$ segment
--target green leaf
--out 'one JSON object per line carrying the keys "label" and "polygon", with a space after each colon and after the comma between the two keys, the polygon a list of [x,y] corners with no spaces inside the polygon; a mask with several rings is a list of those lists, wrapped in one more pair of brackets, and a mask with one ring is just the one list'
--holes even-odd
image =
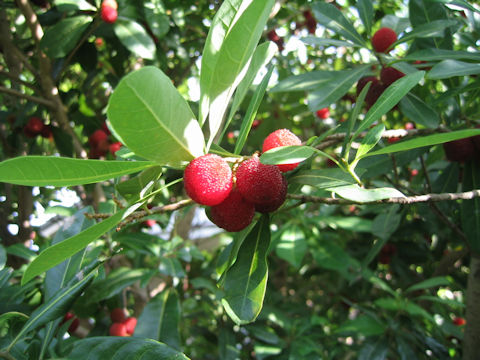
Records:
{"label": "green leaf", "polygon": [[366,189],[362,188],[355,184],[356,185],[348,185],[326,189],[333,192],[345,199],[361,203],[366,203],[390,198],[401,197],[406,197],[401,192],[394,188],[385,188]]}
{"label": "green leaf", "polygon": [[[461,206],[461,220],[462,228],[467,238],[467,240],[473,252],[480,253],[480,199],[479,197],[469,200],[463,200]],[[470,161],[465,164],[462,187],[463,191],[468,191],[476,189],[480,189],[480,167],[476,159]]]}
{"label": "green leaf", "polygon": [[314,46],[322,46],[351,47],[361,47],[360,45],[352,43],[348,41],[339,40],[335,39],[327,38],[320,38],[313,36],[307,36],[304,38],[299,39],[301,40],[307,44]]}
{"label": "green leaf", "polygon": [[401,213],[398,213],[399,207],[398,205],[389,206],[388,211],[385,211],[377,215],[374,220],[372,226],[372,234],[384,240],[388,240],[392,234],[396,231],[402,219]]}
{"label": "green leaf", "polygon": [[453,60],[473,60],[480,61],[480,52],[474,52],[455,50],[437,49],[433,48],[429,48],[425,49],[418,50],[412,53],[405,56],[402,60],[409,61],[413,61],[417,60],[426,61],[434,61],[450,59]]}
{"label": "green leaf", "polygon": [[284,146],[271,149],[267,151],[260,156],[260,161],[264,164],[286,164],[297,163],[306,160],[316,152],[314,148],[307,146],[303,146],[296,145],[292,146]]}
{"label": "green leaf", "polygon": [[221,301],[227,313],[236,324],[244,324],[252,322],[256,319],[262,309],[263,301],[265,295],[268,272],[267,259],[266,259],[270,241],[270,224],[268,215],[264,215],[251,231],[243,242],[239,250],[235,263],[227,270],[224,285],[225,296]]}
{"label": "green leaf", "polygon": [[5,182],[19,185],[36,186],[70,186],[93,183],[108,180],[120,176],[137,172],[154,165],[152,162],[142,161],[135,162],[119,161],[89,160],[57,157],[53,156],[22,156],[6,160],[0,163],[0,182]]}
{"label": "green leaf", "polygon": [[331,71],[317,70],[297,75],[290,76],[282,80],[271,89],[269,90],[271,93],[280,92],[305,91],[318,89],[337,77],[338,76],[337,71]]}
{"label": "green leaf", "polygon": [[243,120],[240,132],[235,145],[234,154],[240,154],[241,151],[247,139],[247,137],[261,103],[266,90],[268,84],[274,69],[274,67],[270,66],[268,71],[255,91],[250,102]]}
{"label": "green leaf", "polygon": [[362,264],[362,268],[366,269],[368,266],[379,253],[386,243],[387,243],[388,239],[388,238],[383,237],[385,238],[381,238],[374,242],[373,246],[370,248],[367,254],[363,259]]}
{"label": "green leaf", "polygon": [[6,263],[7,258],[7,254],[4,246],[0,245],[0,269],[1,271],[4,267]]}
{"label": "green leaf", "polygon": [[374,13],[373,5],[372,4],[371,0],[358,0],[357,3],[357,10],[358,8],[360,18],[362,22],[365,27],[367,35],[368,34],[370,34],[371,30]]}
{"label": "green leaf", "polygon": [[138,203],[128,208],[121,210],[110,217],[97,224],[92,226],[73,236],[59,243],[49,247],[39,254],[28,266],[23,275],[21,283],[23,285],[35,277],[59,264],[87,246],[91,242],[97,239],[118,224],[123,219],[137,209],[142,203]]}
{"label": "green leaf", "polygon": [[476,63],[469,63],[456,60],[447,59],[442,61],[434,66],[427,74],[427,78],[435,80],[448,78],[458,76],[462,76],[480,74],[480,64]]}
{"label": "green leaf", "polygon": [[337,101],[348,92],[353,85],[362,77],[363,77],[370,67],[369,65],[364,65],[353,69],[336,71],[335,76],[328,81],[324,83],[308,95],[308,105],[311,111],[314,112],[321,108],[326,107]]}
{"label": "green leaf", "polygon": [[430,1],[440,3],[447,4],[451,4],[471,11],[474,12],[480,13],[480,10],[471,5],[467,2],[463,0],[432,0]]}
{"label": "green leaf", "polygon": [[152,60],[155,59],[155,54],[156,48],[152,38],[148,35],[143,26],[132,20],[123,18],[117,20],[114,25],[114,31],[116,35],[125,47],[135,55],[143,58]]}
{"label": "green leaf", "polygon": [[387,88],[377,100],[367,113],[364,120],[360,124],[353,137],[354,139],[363,131],[369,127],[391,109],[423,78],[424,72],[419,70],[418,72],[407,75],[396,81]]}
{"label": "green leaf", "polygon": [[340,334],[351,334],[367,336],[382,335],[386,329],[385,325],[381,323],[377,320],[367,315],[360,315],[354,319],[346,321],[338,327],[335,331],[335,333]]}
{"label": "green leaf", "polygon": [[348,40],[363,47],[367,47],[365,40],[362,37],[356,30],[352,23],[343,15],[341,11],[337,9],[334,5],[326,3],[317,2],[312,5],[312,9],[314,13],[316,19],[318,23],[335,32],[339,34]]}
{"label": "green leaf", "polygon": [[410,342],[403,339],[402,334],[399,333],[396,337],[397,349],[398,353],[400,356],[400,360],[417,360],[418,358],[416,355],[414,344],[411,344]]}
{"label": "green leaf", "polygon": [[76,46],[82,35],[92,21],[92,18],[88,16],[76,16],[74,17],[69,17],[61,20],[56,24],[51,27],[48,27],[40,42],[40,46],[47,55],[52,58],[58,58],[65,57]]}
{"label": "green leaf", "polygon": [[128,148],[138,155],[162,165],[178,166],[204,154],[204,139],[201,129],[185,99],[179,94],[168,77],[160,70],[154,67],[149,66],[133,72],[123,78],[120,82],[109,100],[107,112],[109,120],[115,134]]}
{"label": "green leaf", "polygon": [[388,347],[388,343],[385,339],[383,335],[370,340],[365,341],[358,355],[358,360],[386,360],[387,358],[389,348]]}
{"label": "green leaf", "polygon": [[153,34],[159,39],[163,38],[170,30],[170,26],[169,17],[165,13],[165,9],[161,1],[162,0],[151,0],[144,3],[143,8],[145,14],[145,18]]}
{"label": "green leaf", "polygon": [[83,360],[88,358],[90,360],[102,360],[106,359],[125,360],[139,359],[146,360],[190,360],[187,356],[163,343],[153,340],[134,337],[92,337],[79,340],[73,342],[73,352],[67,356],[69,360]]}
{"label": "green leaf", "polygon": [[106,278],[97,281],[90,286],[86,293],[84,302],[88,304],[99,302],[102,300],[107,299],[121,292],[123,289],[150,274],[152,270],[144,269],[132,269],[128,267],[120,267],[111,271]]}
{"label": "green leaf", "polygon": [[295,174],[293,177],[289,178],[289,183],[294,183],[313,186],[321,189],[341,186],[346,185],[355,184],[355,181],[349,174],[338,168],[334,168],[330,169],[315,169],[303,170]]}
{"label": "green leaf", "polygon": [[468,130],[461,130],[425,136],[399,142],[386,147],[382,149],[371,152],[365,155],[364,157],[397,152],[409,150],[422,147],[435,145],[456,140],[473,136],[480,135],[480,129],[470,129]]}
{"label": "green leaf", "polygon": [[405,293],[407,293],[419,290],[428,289],[433,287],[446,286],[451,285],[451,282],[445,277],[435,277],[428,279],[415,284],[409,287],[405,290]]}
{"label": "green leaf", "polygon": [[320,223],[324,223],[333,229],[342,229],[351,231],[356,232],[363,232],[372,233],[372,220],[365,219],[357,216],[326,216],[328,217],[323,217],[319,219]]}
{"label": "green leaf", "polygon": [[6,323],[10,322],[13,319],[19,319],[22,321],[26,321],[30,318],[27,315],[19,312],[12,312],[14,311],[10,312],[4,313],[0,315],[0,329],[2,329]]}
{"label": "green leaf", "polygon": [[180,349],[180,335],[179,331],[180,319],[180,304],[178,295],[174,289],[168,289],[163,291],[150,300],[140,315],[134,334],[135,337],[148,338],[160,341],[176,349]]}
{"label": "green leaf", "polygon": [[440,118],[434,109],[427,104],[421,99],[412,93],[408,93],[405,97],[401,99],[399,104],[401,109],[402,113],[416,123],[421,125],[427,128],[437,128],[440,122]]}
{"label": "green leaf", "polygon": [[146,169],[139,174],[132,178],[128,180],[122,182],[116,185],[117,191],[124,197],[129,200],[136,196],[141,196],[140,197],[152,188],[157,180],[159,179],[162,173],[161,167],[154,166]]}
{"label": "green leaf", "polygon": [[58,11],[63,12],[75,11],[79,10],[90,11],[96,11],[96,8],[90,4],[85,0],[55,0],[55,6]]}
{"label": "green leaf", "polygon": [[355,159],[359,159],[370,151],[378,142],[381,138],[381,136],[385,130],[385,126],[382,124],[378,124],[373,128],[369,130],[367,134],[362,141],[362,142],[358,148],[355,158]]}
{"label": "green leaf", "polygon": [[304,232],[297,226],[291,226],[284,231],[280,237],[280,241],[276,245],[276,252],[277,256],[287,261],[294,267],[298,269],[301,265],[306,252],[308,247]]}
{"label": "green leaf", "polygon": [[346,279],[351,279],[356,276],[355,272],[360,270],[360,266],[359,262],[338,245],[332,241],[324,240],[318,243],[314,249],[312,249],[312,254],[315,261],[321,268],[337,271]]}
{"label": "green leaf", "polygon": [[205,45],[202,57],[200,80],[200,122],[203,126],[208,115],[209,119],[210,138],[207,144],[211,144],[219,129],[227,107],[235,89],[244,76],[273,6],[275,0],[266,0],[245,2],[237,0],[225,0],[213,19]]}
{"label": "green leaf", "polygon": [[22,243],[18,243],[16,244],[10,245],[10,246],[6,248],[6,253],[9,255],[14,255],[18,257],[22,258],[28,261],[28,262],[32,261],[33,258],[35,258],[36,254],[34,251],[28,248],[23,244]]}
{"label": "green leaf", "polygon": [[86,275],[81,272],[67,284],[67,286],[61,289],[45,303],[32,312],[28,320],[9,346],[9,348],[13,347],[17,341],[23,337],[26,334],[47,323],[63,316],[71,307],[73,303],[77,300],[80,295],[98,273],[98,265]]}
{"label": "green leaf", "polygon": [[458,22],[455,20],[436,20],[416,27],[411,31],[406,33],[395,42],[395,44],[406,42],[415,38],[443,37],[445,32],[445,29],[452,26],[458,25]]}

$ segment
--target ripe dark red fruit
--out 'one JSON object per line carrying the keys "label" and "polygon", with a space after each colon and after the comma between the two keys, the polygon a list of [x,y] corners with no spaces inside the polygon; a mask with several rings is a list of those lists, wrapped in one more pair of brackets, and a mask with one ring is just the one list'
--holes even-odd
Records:
{"label": "ripe dark red fruit", "polygon": [[330,114],[329,112],[329,108],[327,107],[320,109],[316,111],[316,115],[321,119],[325,119],[329,118]]}
{"label": "ripe dark red fruit", "polygon": [[49,139],[53,137],[53,134],[52,129],[50,125],[44,125],[42,130],[41,133],[40,133],[43,138]]}
{"label": "ripe dark red fruit", "polygon": [[71,312],[67,312],[64,317],[61,323],[59,324],[61,325],[65,323],[71,319],[73,319],[67,331],[70,333],[73,333],[78,328],[79,324],[79,319]]}
{"label": "ripe dark red fruit", "polygon": [[372,41],[372,45],[375,51],[381,53],[388,53],[392,44],[397,40],[397,36],[394,30],[388,27],[384,27],[379,29],[373,36],[371,40]]}
{"label": "ripe dark red fruit", "polygon": [[445,143],[443,143],[443,147],[445,152],[445,154],[448,160],[454,162],[459,162],[463,163],[471,158],[475,155],[475,147],[471,137],[461,139]]}
{"label": "ripe dark red fruit", "polygon": [[134,332],[135,328],[137,324],[137,319],[134,317],[128,317],[123,323],[125,326],[127,334],[132,335]]}
{"label": "ripe dark red fruit", "polygon": [[365,100],[367,107],[368,108],[372,107],[378,99],[383,93],[385,91],[386,87],[385,85],[379,82],[375,83],[372,83],[372,84],[367,93]]}
{"label": "ripe dark red fruit", "polygon": [[108,139],[108,134],[104,131],[102,129],[98,129],[92,133],[89,138],[89,140],[90,146],[94,147],[99,146],[97,145],[103,141],[109,140]]}
{"label": "ripe dark red fruit", "polygon": [[230,193],[228,197],[221,203],[215,206],[212,206],[210,210],[210,218],[213,223],[229,232],[237,232],[247,227],[251,223],[255,213],[255,206],[251,203],[244,199],[238,190],[234,189]]}
{"label": "ripe dark red fruit", "polygon": [[109,145],[109,150],[112,155],[116,155],[114,154],[122,147],[122,143],[120,142],[115,142]]}
{"label": "ripe dark red fruit", "polygon": [[402,72],[392,67],[383,67],[381,71],[380,76],[381,80],[384,85],[389,86],[397,80],[406,75]]}
{"label": "ripe dark red fruit", "polygon": [[305,18],[306,19],[305,24],[309,33],[312,34],[314,34],[316,30],[317,23],[310,10],[307,10],[303,12],[303,14]]}
{"label": "ripe dark red fruit", "polygon": [[288,184],[286,179],[282,176],[282,187],[279,194],[278,195],[273,201],[269,203],[259,204],[255,204],[255,211],[257,211],[261,213],[269,213],[274,211],[278,209],[285,201],[287,193]]}
{"label": "ripe dark red fruit", "polygon": [[187,194],[196,202],[203,205],[212,206],[217,205],[224,201],[231,192],[233,184],[232,172],[227,162],[219,156],[214,154],[207,154],[194,159],[190,162],[185,169],[184,174],[184,184]]}
{"label": "ripe dark red fruit", "polygon": [[284,193],[284,181],[283,176],[279,169],[274,165],[268,165],[262,164],[257,156],[253,156],[253,157],[241,163],[236,172],[236,182],[238,190],[245,199],[255,205],[262,205],[267,206],[273,203],[277,204],[283,199]]}
{"label": "ripe dark red fruit", "polygon": [[[286,129],[280,129],[273,132],[267,136],[264,141],[262,148],[262,152],[265,152],[271,149],[284,146],[296,146],[301,145],[301,140],[294,134],[290,130]],[[299,163],[293,163],[289,164],[281,164],[277,165],[280,171],[285,172],[290,171],[296,168]]]}
{"label": "ripe dark red fruit", "polygon": [[117,20],[118,14],[117,10],[118,6],[115,0],[105,0],[102,2],[101,9],[101,17],[104,22],[109,23],[113,23]]}
{"label": "ripe dark red fruit", "polygon": [[372,83],[369,89],[370,92],[373,85],[378,83],[380,81],[374,76],[365,76],[367,77],[362,77],[357,83],[356,91],[357,97],[366,85],[370,82]]}
{"label": "ripe dark red fruit", "polygon": [[120,323],[125,321],[127,318],[127,314],[124,308],[114,308],[110,313],[110,317],[112,321],[112,322],[116,322]]}
{"label": "ripe dark red fruit", "polygon": [[44,124],[43,120],[38,117],[31,117],[28,121],[24,128],[24,131],[25,135],[32,138],[40,134],[41,134],[42,130],[43,130]]}
{"label": "ripe dark red fruit", "polygon": [[114,323],[110,326],[109,330],[109,334],[112,336],[119,336],[123,337],[128,336],[130,335],[128,334],[126,324],[122,323]]}
{"label": "ripe dark red fruit", "polygon": [[457,326],[462,326],[466,324],[466,320],[464,318],[460,317],[455,317],[453,320],[453,324]]}

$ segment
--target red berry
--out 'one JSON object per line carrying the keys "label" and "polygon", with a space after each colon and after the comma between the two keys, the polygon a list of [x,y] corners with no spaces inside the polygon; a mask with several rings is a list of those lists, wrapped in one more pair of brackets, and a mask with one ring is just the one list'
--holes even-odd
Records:
{"label": "red berry", "polygon": [[101,11],[101,17],[103,21],[107,23],[112,24],[116,22],[118,16],[117,9],[114,8],[110,6],[103,6],[102,4]]}
{"label": "red berry", "polygon": [[156,221],[152,219],[148,219],[144,221],[143,224],[148,227],[153,227],[156,223]]}
{"label": "red berry", "polygon": [[455,317],[453,320],[453,324],[457,326],[462,326],[466,324],[466,320],[464,318],[460,317]]}
{"label": "red berry", "polygon": [[122,143],[120,142],[115,142],[109,145],[109,150],[112,155],[116,155],[114,154],[122,147]]}
{"label": "red berry", "polygon": [[381,71],[380,77],[382,82],[387,86],[389,86],[397,80],[406,75],[402,72],[392,67],[383,67]]}
{"label": "red berry", "polygon": [[392,143],[394,143],[400,140],[402,138],[398,137],[391,137],[387,139],[387,142],[391,144]]}
{"label": "red berry", "polygon": [[44,125],[43,120],[38,117],[31,117],[26,125],[25,124],[24,131],[25,135],[32,138],[38,135],[42,132]]}
{"label": "red berry", "polygon": [[314,34],[316,30],[317,23],[311,12],[312,11],[307,10],[303,12],[303,14],[305,18],[306,19],[305,24],[309,33],[312,34]]}
{"label": "red berry", "polygon": [[233,183],[232,172],[227,162],[219,156],[214,154],[207,154],[194,159],[190,162],[185,169],[184,176],[184,184],[187,194],[196,202],[203,205],[212,206],[217,205],[227,198],[232,189]]}
{"label": "red berry", "polygon": [[73,319],[67,331],[70,333],[73,333],[78,328],[79,324],[79,319],[71,312],[67,312],[64,317],[61,323],[59,324],[61,325],[65,323],[71,319]]}
{"label": "red berry", "polygon": [[409,171],[411,172],[410,173],[411,177],[413,177],[417,176],[419,172],[418,169],[413,169]]}
{"label": "red berry", "polygon": [[94,147],[98,146],[98,145],[101,141],[108,140],[108,134],[104,131],[102,129],[98,129],[90,135],[89,140],[90,146]]}
{"label": "red berry", "polygon": [[325,108],[320,109],[316,111],[316,115],[321,119],[325,119],[329,118],[330,114],[329,112],[329,108],[325,107]]}
{"label": "red berry", "polygon": [[412,130],[416,128],[415,124],[411,122],[407,122],[404,127],[407,130]]}
{"label": "red berry", "polygon": [[112,336],[120,336],[124,337],[129,336],[126,325],[123,323],[114,323],[110,326],[109,330],[109,334]]}
{"label": "red berry", "polygon": [[277,42],[281,40],[281,39],[278,35],[274,29],[271,29],[267,34],[267,38],[272,41],[275,42]]}
{"label": "red berry", "polygon": [[134,317],[129,317],[122,323],[125,325],[127,334],[132,335],[134,332],[135,328],[137,324],[137,319]]}
{"label": "red berry", "polygon": [[42,130],[41,132],[41,136],[44,138],[48,139],[52,137],[53,137],[52,129],[50,125],[45,125]]}
{"label": "red berry", "polygon": [[104,44],[103,38],[96,38],[95,41],[95,45],[98,47],[102,47]]}
{"label": "red berry", "polygon": [[372,83],[369,89],[369,93],[370,92],[373,85],[378,83],[380,81],[374,76],[368,76],[366,77],[362,77],[357,83],[356,91],[357,97],[366,85],[370,82]]}
{"label": "red berry", "polygon": [[475,154],[475,147],[471,137],[461,139],[445,143],[443,143],[443,147],[445,152],[445,154],[448,160],[454,162],[464,162],[472,158]]}
{"label": "red berry", "polygon": [[259,126],[261,125],[262,120],[256,119],[255,119],[252,124],[251,128],[254,129],[255,129]]}
{"label": "red berry", "polygon": [[367,105],[367,109],[373,106],[378,99],[383,93],[385,91],[386,87],[385,85],[379,82],[375,83],[373,83],[366,95],[365,101]]}
{"label": "red berry", "polygon": [[116,322],[119,323],[124,322],[127,318],[127,314],[124,308],[114,308],[110,313],[110,317],[112,321],[112,322]]}
{"label": "red berry", "polygon": [[255,210],[261,213],[269,213],[274,211],[278,209],[284,202],[286,198],[288,184],[285,178],[282,175],[282,187],[279,194],[278,195],[272,202],[263,204],[255,204]]}
{"label": "red berry", "polygon": [[[301,140],[297,136],[287,129],[280,129],[275,131],[268,135],[265,139],[263,143],[262,152],[265,152],[271,149],[284,146],[296,146],[301,145]],[[281,164],[277,165],[280,171],[285,172],[290,171],[296,168],[299,163],[294,163],[290,164]]]}
{"label": "red berry", "polygon": [[103,7],[107,6],[115,9],[116,10],[118,9],[118,5],[116,1],[117,0],[103,0],[101,6]]}
{"label": "red berry", "polygon": [[393,43],[397,40],[397,36],[394,30],[388,27],[384,27],[379,29],[373,36],[371,40],[373,48],[376,52],[385,53],[389,52],[389,49]]}
{"label": "red berry", "polygon": [[265,165],[260,162],[258,156],[253,156],[253,157],[241,163],[236,172],[236,181],[237,187],[242,196],[248,201],[258,205],[270,206],[273,203],[278,204],[284,197],[284,183],[283,176],[279,169],[274,165]]}
{"label": "red berry", "polygon": [[255,213],[255,206],[251,203],[244,199],[238,190],[234,189],[230,193],[228,197],[221,203],[210,208],[210,218],[213,223],[229,232],[236,232],[241,230],[248,226],[251,223]]}

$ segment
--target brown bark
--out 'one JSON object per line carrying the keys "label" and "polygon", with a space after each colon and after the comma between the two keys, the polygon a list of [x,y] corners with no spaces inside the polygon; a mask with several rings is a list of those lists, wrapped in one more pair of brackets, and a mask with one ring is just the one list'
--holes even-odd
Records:
{"label": "brown bark", "polygon": [[478,360],[480,352],[480,254],[472,254],[466,294],[466,325],[463,346],[463,360]]}

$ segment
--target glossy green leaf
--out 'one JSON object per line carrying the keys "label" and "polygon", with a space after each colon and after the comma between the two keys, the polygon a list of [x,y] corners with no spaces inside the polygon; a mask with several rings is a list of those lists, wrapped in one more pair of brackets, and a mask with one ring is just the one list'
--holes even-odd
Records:
{"label": "glossy green leaf", "polygon": [[411,31],[406,33],[401,37],[397,40],[395,44],[402,43],[416,38],[439,37],[443,37],[446,28],[457,25],[459,23],[455,20],[436,20],[416,27]]}
{"label": "glossy green leaf", "polygon": [[399,197],[406,197],[400,191],[394,188],[382,188],[368,189],[362,188],[355,184],[356,185],[349,185],[331,188],[327,189],[333,192],[345,199],[361,203],[366,203],[390,198]]}
{"label": "glossy green leaf", "polygon": [[140,359],[143,360],[190,360],[187,356],[163,343],[154,340],[134,337],[91,337],[73,342],[73,351],[68,356],[68,360],[103,360],[107,359],[124,360]]}
{"label": "glossy green leaf", "polygon": [[364,257],[362,261],[362,266],[365,270],[368,266],[375,258],[380,252],[381,250],[387,242],[389,238],[383,237],[385,238],[381,238],[374,242],[373,246],[369,249],[368,253]]}
{"label": "glossy green leaf", "polygon": [[434,66],[427,74],[427,78],[435,80],[448,78],[458,76],[462,76],[480,74],[480,63],[469,63],[457,60],[446,59],[442,61]]}
{"label": "glossy green leaf", "polygon": [[294,183],[306,185],[314,186],[321,189],[346,185],[353,184],[355,183],[355,180],[347,173],[338,168],[334,168],[330,169],[315,169],[303,170],[297,173],[289,179],[289,183]]}
{"label": "glossy green leaf", "polygon": [[358,360],[387,360],[388,350],[388,343],[382,335],[373,339],[365,341],[362,345],[361,349],[358,354]]}
{"label": "glossy green leaf", "polygon": [[365,27],[367,33],[368,35],[371,31],[372,25],[373,20],[374,12],[373,6],[371,0],[358,0],[357,3],[357,7],[361,21]]}
{"label": "glossy green leaf", "polygon": [[371,152],[365,155],[365,157],[383,154],[385,154],[403,151],[429,146],[435,145],[459,139],[473,136],[480,135],[480,129],[472,129],[468,130],[462,130],[454,131],[446,133],[442,133],[420,137],[395,143],[382,149]]}
{"label": "glossy green leaf", "polygon": [[461,7],[462,8],[475,12],[480,13],[480,10],[476,8],[464,0],[430,0],[433,2],[441,3],[445,4],[449,4]]}
{"label": "glossy green leaf", "polygon": [[436,61],[449,59],[454,60],[473,60],[480,61],[480,53],[467,51],[454,50],[440,49],[430,48],[428,49],[424,49],[418,50],[412,53],[405,56],[402,60],[409,61],[414,61],[418,60],[425,61]]}
{"label": "glossy green leaf", "polygon": [[389,206],[388,210],[382,212],[376,216],[373,222],[372,227],[372,233],[379,238],[384,240],[388,240],[392,234],[396,231],[402,219],[401,213],[398,212],[400,206],[396,205],[391,205],[393,206]]}
{"label": "glossy green leaf", "polygon": [[139,317],[137,325],[133,336],[143,338],[148,338],[160,341],[176,349],[181,348],[179,328],[181,315],[180,312],[180,304],[178,295],[174,289],[168,289],[163,291],[150,300]]}
{"label": "glossy green leaf", "polygon": [[49,247],[39,254],[28,266],[23,275],[21,283],[23,285],[36,276],[54,267],[75,254],[84,248],[90,243],[94,241],[117,225],[123,219],[137,209],[142,204],[140,203],[125,209],[116,213],[107,219],[100,222],[61,242]]}
{"label": "glossy green leaf", "polygon": [[208,115],[209,117],[210,138],[208,144],[211,144],[219,129],[230,99],[234,91],[244,76],[273,6],[275,0],[264,0],[245,2],[237,0],[225,0],[217,12],[212,22],[203,52],[200,77],[200,123],[204,124]]}
{"label": "glossy green leaf", "polygon": [[402,113],[416,123],[421,125],[427,128],[437,128],[440,122],[440,118],[434,109],[427,104],[421,99],[412,93],[408,93],[405,97],[401,99],[399,104],[401,109]]}
{"label": "glossy green leaf", "polygon": [[306,160],[316,152],[314,148],[307,146],[284,146],[271,149],[267,151],[260,156],[260,161],[264,164],[286,164],[297,163]]}
{"label": "glossy green leaf", "polygon": [[219,360],[236,360],[240,358],[241,352],[236,346],[237,342],[235,333],[228,327],[226,326],[219,329],[218,344]]}
{"label": "glossy green leaf", "polygon": [[[479,197],[469,200],[463,200],[461,206],[461,219],[462,229],[466,236],[469,244],[472,251],[480,253],[480,199]],[[463,191],[468,191],[476,189],[480,189],[480,166],[476,160],[473,160],[466,163],[463,174],[463,180],[462,187]]]}
{"label": "glossy green leaf", "polygon": [[181,263],[180,262],[178,258],[163,257],[160,264],[158,268],[161,273],[168,276],[181,278],[186,276],[184,275],[186,275]]}
{"label": "glossy green leaf", "polygon": [[316,264],[322,268],[333,270],[338,272],[347,279],[351,279],[358,275],[354,273],[360,270],[360,266],[359,262],[338,245],[332,241],[325,240],[319,242],[312,250],[312,254]]}
{"label": "glossy green leaf", "polygon": [[137,172],[154,165],[152,162],[141,161],[137,162],[117,161],[91,160],[67,158],[52,156],[23,156],[6,160],[0,163],[0,182],[5,182],[19,185],[36,186],[70,186],[93,183],[112,179],[119,176]]}
{"label": "glossy green leaf", "polygon": [[268,84],[274,69],[274,67],[270,66],[268,71],[255,91],[250,102],[243,120],[242,123],[239,135],[235,144],[234,154],[240,154],[247,139],[250,130],[257,113],[258,109],[260,106],[266,90]]}
{"label": "glossy green leaf", "polygon": [[405,293],[413,292],[414,291],[428,289],[433,287],[446,286],[450,285],[452,283],[445,277],[433,277],[415,284],[409,287],[405,290]]}
{"label": "glossy green leaf", "polygon": [[366,154],[372,149],[374,148],[381,138],[381,136],[385,130],[385,126],[383,124],[379,124],[369,130],[367,134],[363,139],[359,147],[358,147],[355,159],[359,159]]}
{"label": "glossy green leaf", "polygon": [[145,18],[153,34],[159,39],[163,37],[169,32],[170,28],[170,24],[169,17],[165,13],[165,9],[163,5],[161,0],[151,0],[144,3],[144,8]]}
{"label": "glossy green leaf", "polygon": [[0,270],[3,269],[6,263],[7,258],[7,254],[4,246],[0,245]]}
{"label": "glossy green leaf", "polygon": [[297,75],[290,76],[282,80],[271,89],[269,91],[273,93],[278,92],[307,91],[316,89],[322,87],[333,79],[338,76],[337,72],[333,71],[316,70],[310,72]]}
{"label": "glossy green leaf", "polygon": [[57,291],[48,301],[37,308],[33,311],[28,320],[9,346],[12,347],[15,343],[29,332],[47,323],[63,316],[70,309],[73,304],[98,273],[98,265],[90,271],[87,274],[79,273],[63,288]]}
{"label": "glossy green leaf", "polygon": [[145,59],[154,59],[156,48],[152,39],[145,30],[143,26],[132,20],[126,19],[118,19],[114,25],[114,29],[115,33],[124,46],[135,55]]}
{"label": "glossy green leaf", "polygon": [[58,58],[65,57],[76,46],[82,35],[92,21],[92,18],[88,16],[76,16],[74,17],[68,17],[59,21],[58,23],[50,27],[48,27],[40,42],[40,46],[47,55],[52,58]]}
{"label": "glossy green leaf", "polygon": [[102,300],[107,299],[121,292],[122,290],[148,275],[152,271],[147,269],[132,269],[128,267],[118,267],[113,270],[103,279],[97,281],[90,286],[86,293],[84,301],[89,304],[99,302]]}
{"label": "glossy green leaf", "polygon": [[391,109],[422,79],[424,75],[424,71],[418,71],[418,72],[407,75],[396,81],[387,88],[377,100],[367,113],[364,120],[360,124],[353,137],[354,139],[363,131],[369,127]]}
{"label": "glossy green leaf", "polygon": [[255,320],[261,311],[265,294],[268,275],[267,254],[270,242],[270,224],[268,215],[264,215],[251,231],[243,242],[239,250],[235,263],[227,270],[223,286],[225,293],[222,303],[227,313],[236,324],[244,324],[249,323]]}
{"label": "glossy green leaf", "polygon": [[79,10],[90,11],[96,11],[96,8],[89,3],[85,0],[55,0],[55,6],[60,12],[75,11]]}
{"label": "glossy green leaf", "polygon": [[4,313],[0,315],[0,328],[1,330],[4,326],[6,324],[12,320],[13,319],[18,319],[22,321],[26,321],[30,318],[27,315],[19,312],[15,312],[14,311],[10,312]]}
{"label": "glossy green leaf", "polygon": [[395,340],[397,344],[397,351],[400,356],[400,360],[417,360],[418,358],[415,353],[415,351],[414,344],[408,341],[403,339],[403,334],[399,333],[398,333],[395,339]]}
{"label": "glossy green leaf", "polygon": [[322,84],[308,95],[308,105],[310,110],[314,112],[321,108],[326,107],[337,101],[348,92],[357,81],[366,74],[370,67],[369,65],[363,65],[350,70],[341,70],[335,72],[335,76],[328,81]]}
{"label": "glossy green leaf", "polygon": [[356,44],[366,47],[366,42],[362,37],[356,30],[352,23],[343,15],[341,11],[331,4],[321,2],[317,2],[312,5],[312,9],[315,17],[318,23],[330,29],[344,37],[346,39],[351,41]]}
{"label": "glossy green leaf", "polygon": [[336,329],[334,333],[343,334],[351,334],[367,336],[382,335],[386,329],[385,325],[381,323],[377,320],[367,315],[361,315],[351,320],[347,320]]}
{"label": "glossy green leaf", "polygon": [[123,78],[120,82],[109,100],[107,112],[111,126],[117,137],[131,150],[138,155],[162,165],[178,166],[204,154],[204,140],[202,132],[189,106],[173,85],[171,81],[161,70],[149,66],[133,72]]}
{"label": "glossy green leaf", "polygon": [[36,254],[34,251],[28,248],[23,244],[22,243],[19,243],[11,245],[10,246],[6,248],[6,253],[9,255],[13,255],[24,259],[28,261],[28,262],[32,261],[33,258],[35,258]]}
{"label": "glossy green leaf", "polygon": [[327,216],[319,219],[319,223],[324,223],[333,229],[342,229],[351,231],[356,232],[363,232],[372,233],[372,220],[371,220],[356,216]]}
{"label": "glossy green leaf", "polygon": [[301,266],[304,257],[307,251],[308,246],[304,232],[297,226],[291,226],[286,229],[280,236],[280,241],[276,245],[276,252],[277,256],[285,260],[290,263],[293,267],[298,268]]}
{"label": "glossy green leaf", "polygon": [[161,167],[153,166],[141,172],[141,173],[130,179],[117,184],[116,187],[117,191],[124,197],[127,199],[131,199],[131,198],[136,196],[140,196],[152,188],[161,175],[162,171]]}
{"label": "glossy green leaf", "polygon": [[305,38],[299,39],[301,40],[305,43],[314,46],[326,46],[347,47],[361,47],[360,45],[352,43],[352,42],[334,39],[328,38],[320,38],[313,36],[306,36]]}

